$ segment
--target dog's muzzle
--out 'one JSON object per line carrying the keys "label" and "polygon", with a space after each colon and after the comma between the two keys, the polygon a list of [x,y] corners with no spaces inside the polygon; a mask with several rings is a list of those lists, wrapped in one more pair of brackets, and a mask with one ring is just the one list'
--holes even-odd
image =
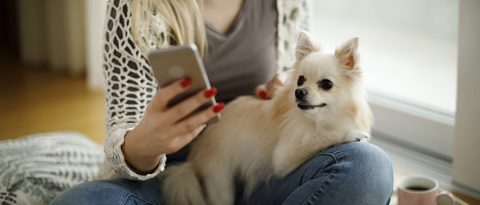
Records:
{"label": "dog's muzzle", "polygon": [[322,103],[318,105],[312,105],[307,102],[306,98],[308,95],[308,91],[305,89],[296,89],[295,91],[295,95],[297,103],[297,107],[303,110],[309,110],[311,109],[324,107],[328,104],[325,103]]}

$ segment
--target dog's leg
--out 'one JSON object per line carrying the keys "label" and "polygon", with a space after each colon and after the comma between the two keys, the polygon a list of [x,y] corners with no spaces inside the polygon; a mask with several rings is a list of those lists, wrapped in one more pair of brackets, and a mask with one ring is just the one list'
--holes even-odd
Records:
{"label": "dog's leg", "polygon": [[162,190],[165,200],[168,205],[174,205],[178,204],[187,205],[206,205],[201,186],[197,177],[195,171],[189,162],[187,162],[180,165],[175,165],[168,168],[164,174]]}
{"label": "dog's leg", "polygon": [[298,160],[294,159],[298,157],[298,153],[294,153],[291,151],[296,150],[294,144],[286,143],[279,143],[275,149],[274,151],[273,158],[273,164],[274,174],[277,176],[281,177],[285,176],[298,166]]}
{"label": "dog's leg", "polygon": [[207,199],[207,203],[211,205],[233,205],[235,196],[234,179],[233,172],[225,167],[217,167],[204,173],[204,186],[206,191]]}
{"label": "dog's leg", "polygon": [[321,148],[315,143],[306,143],[294,142],[290,140],[280,142],[277,146],[274,151],[273,158],[273,166],[275,175],[281,177],[285,176],[297,168],[304,162],[309,158],[313,156]]}

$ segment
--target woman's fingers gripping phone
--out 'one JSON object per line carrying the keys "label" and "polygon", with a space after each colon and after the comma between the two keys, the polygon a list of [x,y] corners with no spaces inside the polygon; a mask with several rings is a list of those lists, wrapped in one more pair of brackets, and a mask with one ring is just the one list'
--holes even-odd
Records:
{"label": "woman's fingers gripping phone", "polygon": [[169,84],[169,85],[159,89],[155,95],[150,103],[150,108],[159,111],[165,111],[167,108],[168,110],[167,105],[169,101],[178,95],[184,92],[189,88],[192,83],[192,79],[188,77],[184,78],[184,79],[176,81],[173,83]]}
{"label": "woman's fingers gripping phone", "polygon": [[167,111],[166,112],[166,117],[172,121],[172,122],[176,122],[188,116],[189,115],[198,108],[211,100],[211,98],[215,96],[217,94],[217,90],[214,86],[212,88],[204,90],[201,92],[199,92],[193,96],[179,103]]}
{"label": "woman's fingers gripping phone", "polygon": [[175,148],[172,153],[176,152],[177,151],[189,143],[197,137],[206,126],[205,124],[203,125],[201,125],[194,130],[194,131],[181,136],[179,136],[173,139],[173,147]]}
{"label": "woman's fingers gripping phone", "polygon": [[195,131],[198,127],[204,124],[205,124],[223,110],[224,106],[224,103],[218,103],[218,104],[210,106],[209,108],[193,116],[183,120],[175,124],[172,130],[173,134],[171,135],[176,136],[184,136]]}

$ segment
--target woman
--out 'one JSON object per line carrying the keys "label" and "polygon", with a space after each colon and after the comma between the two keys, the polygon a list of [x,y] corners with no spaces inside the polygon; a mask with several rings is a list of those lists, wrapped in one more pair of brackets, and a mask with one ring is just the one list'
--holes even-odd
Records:
{"label": "woman", "polygon": [[[216,89],[206,90],[172,108],[165,107],[167,101],[185,90],[191,83],[190,79],[181,80],[158,90],[151,68],[145,58],[146,53],[152,49],[181,44],[195,43],[200,49],[212,85],[218,88],[217,101],[227,102],[240,95],[252,94],[256,87],[256,94],[268,101],[279,81],[273,76],[292,65],[297,32],[308,27],[308,4],[302,0],[112,0],[108,4],[105,55],[105,75],[107,83],[107,126],[108,134],[105,146],[109,175],[110,180],[89,182],[72,188],[55,199],[53,204],[162,204],[160,185],[161,181],[155,178],[165,167],[166,155],[177,152],[195,138],[204,127],[205,123],[224,107],[221,103],[195,116],[180,120],[217,93]],[[285,178],[275,179],[258,187],[248,199],[239,196],[238,204],[387,204],[392,192],[392,170],[390,160],[383,151],[371,144],[354,142],[335,146],[322,151]],[[257,86],[273,79],[267,85]]]}

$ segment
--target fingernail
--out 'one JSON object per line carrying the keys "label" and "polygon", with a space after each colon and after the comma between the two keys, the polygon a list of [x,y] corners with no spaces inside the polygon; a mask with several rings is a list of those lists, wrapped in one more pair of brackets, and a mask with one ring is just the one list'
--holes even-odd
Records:
{"label": "fingernail", "polygon": [[186,77],[181,83],[181,85],[184,89],[185,88],[189,87],[192,83],[192,79],[190,77]]}
{"label": "fingernail", "polygon": [[217,89],[214,87],[213,87],[209,89],[204,92],[204,95],[206,98],[210,98],[216,95],[217,93]]}
{"label": "fingernail", "polygon": [[224,103],[220,103],[216,104],[213,108],[213,110],[216,114],[217,113],[221,112],[224,108]]}
{"label": "fingernail", "polygon": [[266,91],[262,90],[259,94],[259,96],[263,99],[268,99],[268,93]]}

